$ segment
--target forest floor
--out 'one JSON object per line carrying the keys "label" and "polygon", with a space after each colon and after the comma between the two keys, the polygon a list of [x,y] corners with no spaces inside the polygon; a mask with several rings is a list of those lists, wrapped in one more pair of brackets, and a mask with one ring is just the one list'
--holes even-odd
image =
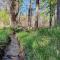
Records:
{"label": "forest floor", "polygon": [[[20,55],[22,54],[24,59],[27,60],[60,60],[60,27],[58,26],[59,27],[47,28],[41,28],[43,29],[40,28],[39,30],[35,30],[34,32],[34,30],[24,31],[20,31],[16,33],[18,40],[18,41],[20,44],[20,50],[19,48],[20,52],[21,50]],[[3,44],[6,42],[7,44],[8,41],[7,36],[12,32],[11,29],[7,28],[9,29],[4,30],[0,30],[0,45],[5,45]],[[4,39],[3,37],[4,35]],[[15,40],[14,38],[13,40]],[[2,41],[2,44],[1,43]]]}

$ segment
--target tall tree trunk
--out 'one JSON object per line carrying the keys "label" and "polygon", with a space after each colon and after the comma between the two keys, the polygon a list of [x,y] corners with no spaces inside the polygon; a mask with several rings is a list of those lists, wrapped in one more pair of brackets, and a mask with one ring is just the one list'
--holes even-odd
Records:
{"label": "tall tree trunk", "polygon": [[57,26],[57,8],[56,6],[55,13],[54,19],[55,21],[55,26]]}
{"label": "tall tree trunk", "polygon": [[59,24],[60,26],[60,0],[57,0],[57,24]]}
{"label": "tall tree trunk", "polygon": [[38,28],[38,24],[39,16],[39,1],[41,0],[36,0],[36,19],[35,24],[35,28]]}
{"label": "tall tree trunk", "polygon": [[16,27],[17,21],[18,12],[19,8],[19,3],[18,5],[19,1],[17,0],[11,0],[11,5],[10,9],[11,19],[12,26],[15,30]]}
{"label": "tall tree trunk", "polygon": [[28,27],[30,28],[31,27],[31,23],[32,15],[32,5],[31,0],[30,1],[30,3],[28,13]]}
{"label": "tall tree trunk", "polygon": [[52,25],[52,16],[51,5],[51,0],[50,2],[50,16],[49,27],[53,26]]}
{"label": "tall tree trunk", "polygon": [[50,13],[50,17],[49,26],[52,27],[52,17]]}
{"label": "tall tree trunk", "polygon": [[49,27],[53,26],[52,25],[52,11],[51,0],[50,1],[50,5],[49,3],[50,7],[50,16]]}

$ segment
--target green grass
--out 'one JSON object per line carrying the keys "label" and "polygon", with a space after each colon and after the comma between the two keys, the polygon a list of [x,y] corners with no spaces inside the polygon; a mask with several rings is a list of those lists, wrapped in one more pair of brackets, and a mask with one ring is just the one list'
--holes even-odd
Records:
{"label": "green grass", "polygon": [[13,31],[9,28],[5,28],[7,29],[0,29],[0,48],[2,48],[6,47],[6,46],[8,43],[10,39],[9,38],[9,34]]}
{"label": "green grass", "polygon": [[17,33],[18,38],[21,45],[24,49],[25,51],[25,59],[28,60],[60,60],[60,50],[59,52],[60,48],[60,27],[55,27],[50,29],[48,28],[40,29],[35,31],[27,32],[23,32]]}

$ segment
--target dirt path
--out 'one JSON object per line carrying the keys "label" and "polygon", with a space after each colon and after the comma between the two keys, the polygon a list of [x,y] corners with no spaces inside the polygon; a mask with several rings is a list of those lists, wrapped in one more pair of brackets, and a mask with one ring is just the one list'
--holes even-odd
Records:
{"label": "dirt path", "polygon": [[11,41],[10,45],[6,48],[5,55],[3,58],[3,60],[20,60],[19,57],[19,47],[16,35],[11,35]]}

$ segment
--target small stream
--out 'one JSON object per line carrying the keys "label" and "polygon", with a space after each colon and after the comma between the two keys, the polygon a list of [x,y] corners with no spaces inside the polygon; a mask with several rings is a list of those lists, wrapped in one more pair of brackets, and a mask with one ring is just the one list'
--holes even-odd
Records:
{"label": "small stream", "polygon": [[[4,56],[2,60],[20,60],[19,58],[21,58],[19,57],[19,53],[20,51],[19,51],[19,48],[20,48],[17,40],[18,40],[17,38],[16,35],[11,35],[10,37],[11,37],[11,41],[7,48],[5,49],[5,53]],[[1,60],[1,59],[0,60]]]}

